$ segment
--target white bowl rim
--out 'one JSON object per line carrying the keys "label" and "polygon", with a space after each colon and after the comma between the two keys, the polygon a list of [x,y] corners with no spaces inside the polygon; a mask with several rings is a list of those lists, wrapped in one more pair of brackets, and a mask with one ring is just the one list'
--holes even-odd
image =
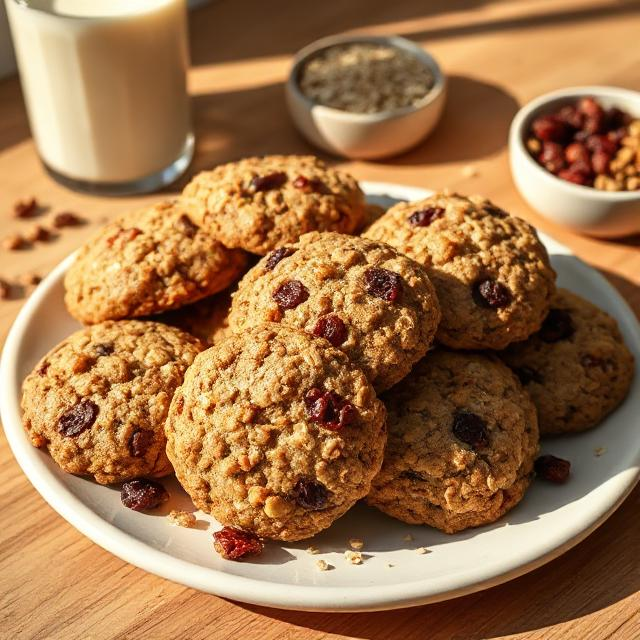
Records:
{"label": "white bowl rim", "polygon": [[606,202],[624,202],[640,200],[640,190],[615,192],[601,190],[582,185],[578,185],[561,179],[539,165],[531,156],[524,143],[525,127],[536,111],[540,110],[553,101],[564,98],[577,98],[585,96],[605,97],[614,99],[618,98],[636,101],[640,104],[640,92],[613,86],[599,85],[586,85],[565,88],[546,93],[533,99],[527,103],[517,112],[512,121],[509,134],[509,145],[513,152],[514,148],[526,157],[526,161],[537,170],[539,176],[549,184],[565,190],[570,194],[578,195]]}
{"label": "white bowl rim", "polygon": [[[426,591],[422,580],[392,585],[374,585],[350,589],[348,599],[345,595],[346,587],[300,586],[293,594],[288,586],[278,583],[265,584],[252,578],[227,573],[194,564],[151,547],[103,519],[66,487],[39,462],[32,445],[24,435],[19,405],[13,393],[17,376],[17,359],[23,335],[33,314],[49,291],[63,276],[74,260],[75,253],[68,256],[49,273],[21,309],[7,336],[0,362],[0,409],[5,433],[13,454],[29,480],[50,506],[79,531],[112,554],[151,573],[195,589],[240,601],[281,608],[283,600],[288,600],[286,609],[313,611],[357,611],[390,609],[424,604],[464,595],[499,584],[524,574],[554,559],[583,540],[607,519],[622,503],[631,492],[638,481],[640,473],[640,452],[633,455],[633,465],[609,480],[607,484],[607,499],[599,495],[596,507],[569,522],[561,532],[555,531],[534,549],[523,549],[518,561],[504,561],[500,567],[473,566],[463,575],[448,576],[440,581],[438,592]],[[361,181],[365,193],[418,200],[433,193],[421,188],[388,183]],[[592,278],[608,288],[617,311],[630,318],[635,317],[627,303],[599,272],[579,261],[576,266],[584,273],[585,278]],[[640,345],[640,326],[635,322],[632,328],[634,345]],[[559,253],[573,255],[566,247],[549,238]]]}
{"label": "white bowl rim", "polygon": [[[435,58],[427,51],[411,40],[400,36],[391,36],[357,35],[343,34],[324,37],[311,43],[300,50],[295,54],[286,84],[288,89],[310,110],[336,119],[364,123],[374,123],[403,117],[429,107],[444,93],[447,84],[446,77]],[[428,92],[417,104],[396,109],[371,113],[354,113],[321,104],[310,99],[300,90],[297,79],[301,68],[308,60],[321,51],[335,46],[361,42],[368,42],[387,45],[391,47],[412,52],[434,75],[434,84]]]}

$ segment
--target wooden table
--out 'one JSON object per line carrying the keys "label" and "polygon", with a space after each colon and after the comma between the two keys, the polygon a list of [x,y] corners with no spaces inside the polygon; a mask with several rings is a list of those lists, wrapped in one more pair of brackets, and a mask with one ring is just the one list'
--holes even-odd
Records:
{"label": "wooden table", "polygon": [[[250,154],[311,152],[294,130],[285,109],[282,84],[293,52],[318,37],[349,30],[377,34],[395,33],[418,40],[436,55],[450,79],[450,96],[442,123],[426,144],[396,159],[379,163],[343,163],[359,178],[483,193],[548,232],[601,271],[640,313],[640,238],[615,242],[587,239],[547,222],[528,208],[516,191],[509,174],[506,143],[509,123],[518,106],[538,94],[567,85],[610,84],[640,90],[640,6],[637,2],[528,0],[514,2],[353,0],[349,2],[223,1],[195,11],[191,23],[193,69],[190,76],[198,141],[194,170]],[[337,638],[463,640],[504,637],[525,639],[636,639],[640,637],[640,530],[638,523],[640,488],[634,492],[612,518],[580,545],[545,567],[502,586],[448,602],[401,611],[366,614],[331,614],[290,612],[232,603],[162,580],[118,560],[78,533],[44,503],[23,474],[0,436],[0,501],[3,516],[0,537],[0,639],[256,638],[262,640]],[[80,212],[90,223],[65,231],[52,242],[19,252],[0,251],[0,276],[13,281],[30,271],[42,275],[89,236],[106,218],[159,197],[105,199],[72,193],[52,182],[41,169],[30,137],[17,78],[0,81],[0,204],[2,235],[26,229],[26,223],[13,220],[9,212],[15,200],[33,195],[50,208],[41,221],[64,208]],[[18,288],[13,300],[0,302],[0,330],[3,338],[24,299]]]}

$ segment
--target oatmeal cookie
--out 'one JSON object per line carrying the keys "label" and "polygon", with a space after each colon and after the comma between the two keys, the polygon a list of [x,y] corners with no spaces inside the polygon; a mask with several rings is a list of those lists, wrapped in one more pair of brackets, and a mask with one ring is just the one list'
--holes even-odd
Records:
{"label": "oatmeal cookie", "polygon": [[107,225],[79,251],[78,256],[65,277],[65,302],[70,313],[84,324],[93,324],[104,320],[144,316],[161,312],[193,302],[224,289],[240,276],[246,266],[247,256],[243,251],[227,249],[209,233],[202,230],[192,222],[192,209],[178,201],[161,203],[127,215]]}
{"label": "oatmeal cookie", "polygon": [[183,386],[175,394],[166,425],[167,451],[178,478],[196,506],[225,524],[237,526],[268,538],[292,541],[309,537],[327,527],[369,491],[371,479],[379,471],[386,437],[384,407],[361,371],[355,368],[340,350],[304,332],[277,324],[265,324],[232,336],[199,355],[186,374]]}
{"label": "oatmeal cookie", "polygon": [[231,290],[225,291],[203,299],[195,303],[165,313],[150,317],[149,319],[177,327],[193,335],[209,346],[217,343],[226,338],[231,332],[229,326],[228,317],[231,304]]}
{"label": "oatmeal cookie", "polygon": [[123,320],[105,322],[77,331],[44,356],[24,381],[22,403],[24,426],[34,446],[46,448],[59,466],[68,473],[92,476],[101,484],[114,483],[143,476],[154,477],[170,474],[172,470],[165,453],[166,440],[163,428],[173,393],[182,382],[184,373],[202,347],[198,340],[186,333],[159,323]]}
{"label": "oatmeal cookie", "polygon": [[623,401],[629,391],[634,375],[634,358],[624,343],[615,319],[591,303],[565,289],[559,289],[552,303],[551,309],[540,330],[526,341],[512,345],[500,355],[519,377],[537,407],[541,434],[560,434],[583,431],[597,425]]}
{"label": "oatmeal cookie", "polygon": [[355,179],[348,174],[327,167],[325,163],[312,156],[268,156],[260,158],[251,158],[219,166],[210,171],[200,173],[184,188],[183,195],[194,202],[199,213],[198,221],[226,246],[243,249],[262,256],[285,243],[296,242],[302,234],[312,231],[335,231],[352,234],[361,224],[365,216],[364,196]]}
{"label": "oatmeal cookie", "polygon": [[459,195],[437,194],[417,202],[396,204],[363,234],[375,240],[386,242],[426,267],[440,300],[442,319],[437,336],[437,340],[455,349],[501,349],[513,342],[525,339],[539,328],[549,308],[550,301],[555,289],[555,275],[546,252],[533,227],[523,220],[506,213],[482,197],[464,197]]}
{"label": "oatmeal cookie", "polygon": [[339,234],[314,232],[303,236],[298,244],[281,247],[264,258],[243,277],[233,298],[229,322],[235,332],[265,321],[278,322],[299,328],[327,340],[347,354],[354,364],[363,370],[377,391],[387,389],[408,374],[412,365],[424,356],[432,342],[440,317],[439,305],[432,285],[424,269],[418,264],[387,245],[367,239]]}
{"label": "oatmeal cookie", "polygon": [[494,356],[436,350],[418,364],[407,378],[383,398],[387,407],[389,436],[382,469],[374,481],[367,501],[389,515],[412,524],[427,524],[449,533],[490,523],[498,519],[521,500],[529,484],[538,447],[538,431],[535,407],[511,371]]}

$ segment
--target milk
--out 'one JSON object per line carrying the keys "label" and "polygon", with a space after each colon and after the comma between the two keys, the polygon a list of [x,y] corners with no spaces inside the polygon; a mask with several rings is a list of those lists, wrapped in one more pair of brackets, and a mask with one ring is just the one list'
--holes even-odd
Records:
{"label": "milk", "polygon": [[118,184],[134,188],[140,180],[146,187],[159,186],[186,168],[192,152],[192,139],[186,80],[188,54],[185,0],[5,0],[33,136],[44,164],[61,177],[82,182]]}

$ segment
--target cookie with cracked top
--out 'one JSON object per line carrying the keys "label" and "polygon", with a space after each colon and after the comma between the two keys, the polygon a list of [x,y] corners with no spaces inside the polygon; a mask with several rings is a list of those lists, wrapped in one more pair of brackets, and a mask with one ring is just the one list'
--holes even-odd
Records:
{"label": "cookie with cracked top", "polygon": [[366,237],[385,242],[425,266],[437,292],[442,312],[442,321],[438,329],[437,340],[454,349],[502,349],[511,343],[525,339],[539,328],[549,308],[550,301],[555,289],[555,273],[550,265],[549,258],[533,227],[523,220],[507,213],[480,196],[465,197],[457,194],[439,193],[416,202],[400,203],[391,208],[364,233]]}
{"label": "cookie with cracked top", "polygon": [[323,338],[346,353],[356,366],[362,369],[377,391],[387,389],[407,375],[413,364],[425,355],[433,340],[440,317],[438,301],[426,271],[418,264],[386,244],[363,238],[334,233],[311,233],[303,236],[297,244],[280,247],[265,257],[243,277],[233,298],[229,322],[233,331],[242,331],[248,327],[265,321],[276,322],[296,327]]}
{"label": "cookie with cracked top", "polygon": [[34,446],[47,449],[56,463],[67,473],[91,476],[101,484],[115,483],[134,478],[165,476],[173,471],[165,452],[166,440],[163,428],[174,391],[182,382],[184,373],[202,347],[201,343],[191,335],[160,323],[131,320],[101,322],[76,332],[63,341],[42,358],[23,383],[22,409],[24,426]]}
{"label": "cookie with cracked top", "polygon": [[247,263],[247,254],[224,246],[209,233],[202,230],[193,222],[193,209],[181,202],[175,201],[158,204],[126,215],[108,224],[92,239],[84,245],[65,277],[65,302],[70,313],[84,324],[92,324],[106,320],[147,316],[183,306],[225,289],[242,274]]}
{"label": "cookie with cracked top", "polygon": [[497,357],[438,349],[419,363],[402,383],[383,396],[388,412],[388,442],[382,469],[374,480],[367,502],[389,515],[411,524],[426,524],[450,533],[494,522],[517,504],[522,498],[530,482],[539,439],[535,407],[515,376]]}
{"label": "cookie with cracked top", "polygon": [[588,301],[565,289],[558,289],[550,310],[539,331],[524,342],[512,345],[500,355],[519,377],[537,407],[541,434],[563,434],[583,431],[597,425],[621,403],[628,393],[634,376],[634,358],[624,342],[615,319]]}
{"label": "cookie with cracked top", "polygon": [[302,234],[313,231],[334,231],[353,234],[365,220],[365,205],[364,196],[355,179],[347,173],[330,168],[322,161],[312,156],[273,155],[262,157],[254,157],[218,166],[212,170],[199,173],[183,190],[183,195],[195,203],[201,225],[227,246],[244,249],[254,254],[263,255],[284,244],[296,242]]}
{"label": "cookie with cracked top", "polygon": [[197,507],[212,515],[224,525],[236,526],[268,538],[291,541],[307,538],[326,528],[369,491],[371,480],[380,468],[386,436],[385,410],[363,373],[340,351],[327,342],[296,329],[273,323],[248,328],[198,355],[173,399],[166,426],[167,452],[178,479]]}

